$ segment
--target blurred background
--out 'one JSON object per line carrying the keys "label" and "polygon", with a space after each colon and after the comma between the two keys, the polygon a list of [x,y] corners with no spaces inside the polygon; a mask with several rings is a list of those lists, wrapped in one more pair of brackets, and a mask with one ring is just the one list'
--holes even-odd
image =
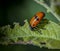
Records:
{"label": "blurred background", "polygon": [[[22,25],[24,24],[23,20],[27,19],[31,19],[31,18],[36,12],[41,11],[46,12],[46,9],[32,0],[27,1],[29,0],[1,0],[0,3],[0,26],[3,26],[9,24],[13,24],[13,22],[20,22],[21,26]],[[44,1],[51,9],[59,15],[60,15],[60,0],[41,0],[39,1]],[[48,13],[46,17],[48,18],[48,14],[49,15]],[[55,21],[56,21],[56,19],[54,17]],[[51,19],[50,17],[49,19]],[[58,21],[59,20],[57,20],[57,21]]]}

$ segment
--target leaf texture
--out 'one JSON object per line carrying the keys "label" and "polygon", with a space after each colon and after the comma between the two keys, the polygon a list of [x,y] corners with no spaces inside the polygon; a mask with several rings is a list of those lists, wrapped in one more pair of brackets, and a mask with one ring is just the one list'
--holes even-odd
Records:
{"label": "leaf texture", "polygon": [[14,29],[10,28],[10,25],[6,25],[6,26],[0,28],[0,30],[1,34],[5,35],[3,38],[3,35],[0,39],[2,39],[2,41],[0,41],[0,43],[4,44],[8,44],[12,42],[15,43],[19,42],[20,44],[22,42],[24,44],[31,44],[42,47],[47,47],[51,49],[60,49],[60,25],[56,24],[56,23],[49,20],[49,21],[46,19],[41,22],[43,23],[40,23],[37,27],[37,29],[35,29],[31,30],[29,24],[27,20],[25,20],[25,22],[24,26],[20,26],[19,23],[14,23],[14,28],[12,28]]}

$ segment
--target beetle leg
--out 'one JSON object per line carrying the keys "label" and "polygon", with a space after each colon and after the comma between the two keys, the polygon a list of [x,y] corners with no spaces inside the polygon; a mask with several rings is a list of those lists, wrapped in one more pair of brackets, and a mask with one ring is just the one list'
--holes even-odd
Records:
{"label": "beetle leg", "polygon": [[34,28],[38,30],[37,31],[41,34],[42,34],[41,30],[40,30],[36,27]]}
{"label": "beetle leg", "polygon": [[39,33],[42,34],[41,30],[38,30]]}
{"label": "beetle leg", "polygon": [[42,28],[40,29],[46,30],[46,28]]}
{"label": "beetle leg", "polygon": [[31,30],[35,29],[32,27],[31,26],[31,25],[29,26]]}

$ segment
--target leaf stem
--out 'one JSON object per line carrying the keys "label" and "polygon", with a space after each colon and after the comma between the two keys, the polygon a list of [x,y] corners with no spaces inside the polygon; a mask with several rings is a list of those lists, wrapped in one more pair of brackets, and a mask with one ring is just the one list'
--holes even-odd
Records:
{"label": "leaf stem", "polygon": [[58,20],[60,23],[60,19],[59,16],[54,12],[53,12],[51,8],[43,2],[37,1],[39,0],[33,0],[36,2],[39,4],[40,4],[46,8],[47,10],[48,11],[52,13]]}

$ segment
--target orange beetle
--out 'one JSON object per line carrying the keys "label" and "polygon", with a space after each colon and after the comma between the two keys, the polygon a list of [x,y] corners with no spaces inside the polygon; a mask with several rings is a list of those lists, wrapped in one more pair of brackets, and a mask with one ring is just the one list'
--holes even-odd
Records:
{"label": "orange beetle", "polygon": [[33,28],[37,26],[37,24],[39,24],[41,20],[42,20],[45,15],[45,13],[43,12],[39,12],[37,13],[36,13],[34,17],[32,17],[31,21],[30,19],[30,24],[31,28]]}

